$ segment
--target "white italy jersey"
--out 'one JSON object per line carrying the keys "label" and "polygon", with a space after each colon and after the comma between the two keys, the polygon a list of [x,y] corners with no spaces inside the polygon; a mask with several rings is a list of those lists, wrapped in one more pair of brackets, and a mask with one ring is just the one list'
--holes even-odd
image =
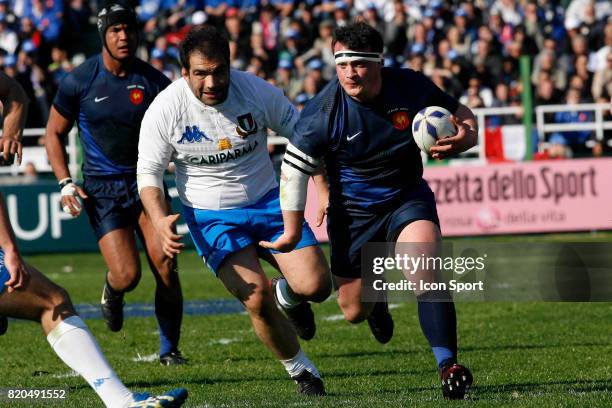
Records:
{"label": "white italy jersey", "polygon": [[141,123],[137,174],[162,174],[170,161],[174,161],[176,168],[176,182],[179,196],[183,204],[198,209],[226,209],[243,207],[255,203],[271,189],[277,186],[274,172],[267,148],[267,127],[286,137],[290,136],[298,116],[296,109],[284,96],[281,90],[253,75],[231,69],[229,94],[225,102],[214,106],[207,106],[194,95],[185,79],[181,78],[170,85],[158,95],[148,109]]}

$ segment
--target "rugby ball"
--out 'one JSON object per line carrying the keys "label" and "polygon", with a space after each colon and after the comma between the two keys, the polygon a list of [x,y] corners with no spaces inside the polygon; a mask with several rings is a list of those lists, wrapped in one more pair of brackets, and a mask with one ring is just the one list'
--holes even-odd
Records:
{"label": "rugby ball", "polygon": [[437,140],[452,136],[456,134],[457,130],[451,119],[451,112],[442,107],[434,106],[429,106],[418,112],[413,119],[412,126],[412,131],[414,139],[418,147],[425,153],[430,154],[430,148],[436,144]]}

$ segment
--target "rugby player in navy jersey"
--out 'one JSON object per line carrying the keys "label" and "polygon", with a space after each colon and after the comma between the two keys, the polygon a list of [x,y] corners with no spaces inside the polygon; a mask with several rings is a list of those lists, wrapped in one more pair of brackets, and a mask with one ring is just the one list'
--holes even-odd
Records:
{"label": "rugby player in navy jersey", "polygon": [[[162,73],[135,57],[138,40],[137,21],[134,11],[120,4],[109,4],[98,13],[98,28],[103,44],[102,52],[88,60],[74,70],[61,82],[51,110],[46,133],[46,147],[50,162],[61,189],[63,210],[75,217],[85,208],[108,269],[101,302],[102,311],[108,328],[112,331],[119,331],[123,324],[124,293],[135,289],[141,275],[140,260],[135,238],[136,232],[144,246],[149,264],[156,280],[155,309],[160,335],[160,362],[164,365],[180,364],[185,362],[178,348],[182,315],[182,297],[175,259],[164,255],[159,237],[142,208],[137,190],[136,175],[137,151],[141,121],[150,103],[170,82]],[[62,140],[72,127],[76,120],[84,152],[83,169],[84,182],[82,187],[72,181],[66,162],[66,152]],[[169,203],[165,202],[165,211],[169,211]]]}
{"label": "rugby player in navy jersey", "polygon": [[[328,229],[331,246],[331,266],[338,290],[338,302],[347,321],[356,323],[367,320],[376,339],[382,343],[389,342],[393,333],[393,321],[382,293],[378,302],[366,302],[362,300],[363,277],[360,265],[361,248],[368,242],[428,243],[426,256],[435,256],[441,237],[434,195],[422,177],[423,168],[419,150],[411,136],[411,118],[426,106],[441,106],[453,112],[458,134],[440,141],[431,150],[432,157],[440,159],[465,151],[477,143],[477,127],[473,112],[438,88],[423,74],[407,69],[382,68],[383,39],[376,30],[363,22],[336,29],[333,42],[337,77],[306,105],[297,124],[284,158],[281,181],[281,204],[285,226],[284,234],[273,243],[261,242],[264,247],[284,251],[291,250],[300,236],[308,177],[323,158],[329,179],[330,195],[328,214]],[[419,318],[421,327],[433,350],[443,385],[443,396],[453,399],[463,398],[472,381],[472,375],[466,367],[457,364],[456,314],[451,295],[445,291],[416,291]]]}

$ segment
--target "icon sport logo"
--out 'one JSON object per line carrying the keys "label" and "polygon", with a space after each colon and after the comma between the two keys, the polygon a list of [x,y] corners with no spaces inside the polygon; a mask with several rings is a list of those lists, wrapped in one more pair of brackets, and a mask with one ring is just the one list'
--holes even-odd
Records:
{"label": "icon sport logo", "polygon": [[258,131],[258,126],[253,117],[251,113],[248,113],[237,117],[238,126],[236,127],[236,131],[241,138],[245,138],[249,135],[254,134]]}
{"label": "icon sport logo", "polygon": [[182,135],[181,139],[177,142],[178,144],[191,143],[201,142],[202,140],[211,141],[213,140],[206,136],[204,132],[199,129],[198,126],[186,126],[185,131]]}

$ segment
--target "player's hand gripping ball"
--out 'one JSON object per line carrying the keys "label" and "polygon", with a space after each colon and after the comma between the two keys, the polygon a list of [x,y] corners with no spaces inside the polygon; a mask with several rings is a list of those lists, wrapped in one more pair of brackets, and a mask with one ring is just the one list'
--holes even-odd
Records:
{"label": "player's hand gripping ball", "polygon": [[418,147],[425,153],[430,154],[430,148],[435,145],[438,140],[457,134],[457,129],[451,118],[452,114],[447,109],[436,106],[430,106],[418,112],[413,119],[412,126],[413,137]]}

